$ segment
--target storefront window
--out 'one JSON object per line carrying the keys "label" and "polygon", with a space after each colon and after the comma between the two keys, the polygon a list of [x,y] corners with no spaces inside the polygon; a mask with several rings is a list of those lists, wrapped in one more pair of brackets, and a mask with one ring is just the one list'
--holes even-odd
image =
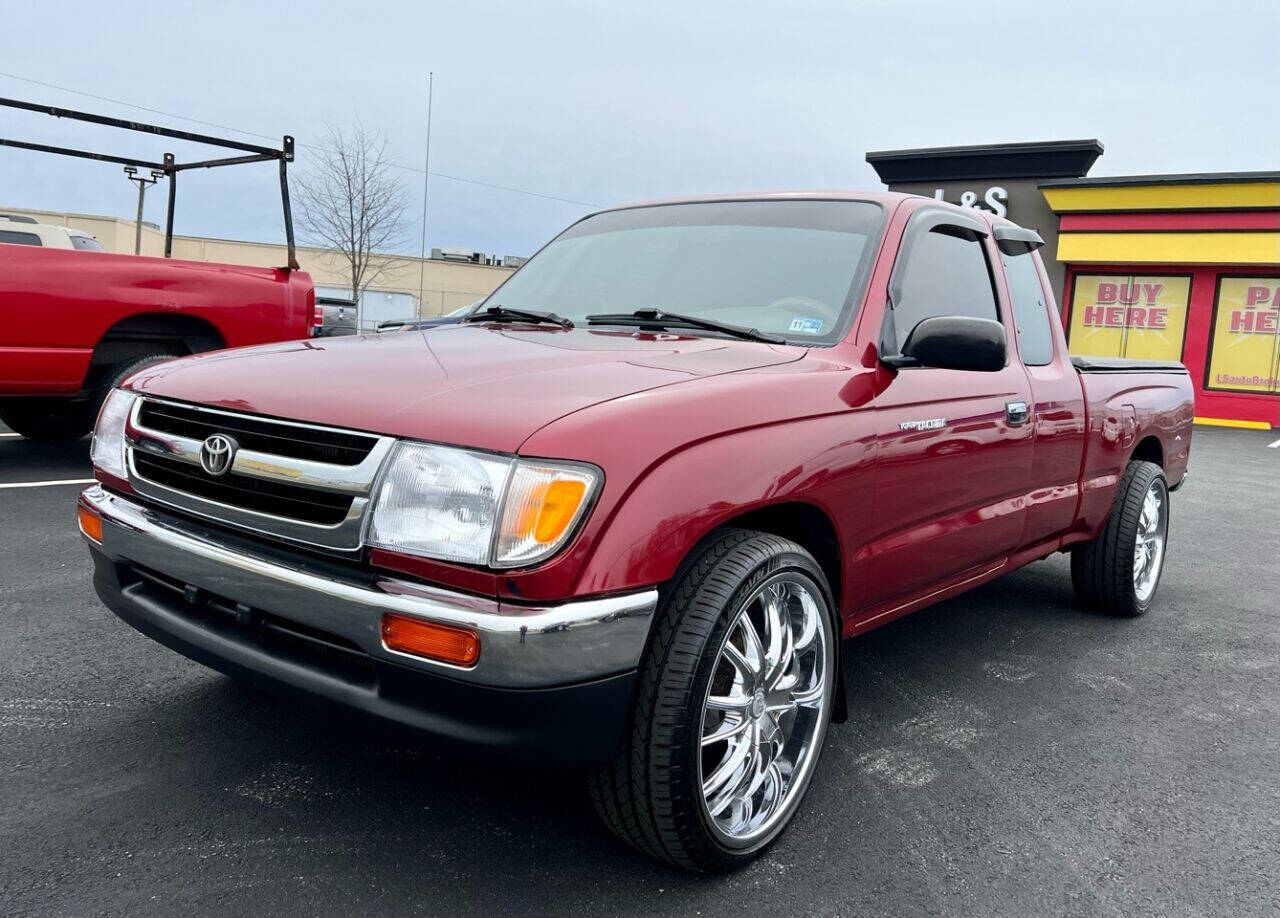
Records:
{"label": "storefront window", "polygon": [[1073,280],[1069,345],[1071,352],[1080,355],[1161,360],[1181,360],[1190,289],[1190,275],[1170,275],[1150,276],[1077,274]]}
{"label": "storefront window", "polygon": [[1219,277],[1205,389],[1273,394],[1280,392],[1280,277],[1224,276]]}

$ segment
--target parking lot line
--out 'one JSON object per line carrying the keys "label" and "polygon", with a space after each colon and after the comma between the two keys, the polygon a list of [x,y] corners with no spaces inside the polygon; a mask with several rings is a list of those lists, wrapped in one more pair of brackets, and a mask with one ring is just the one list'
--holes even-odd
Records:
{"label": "parking lot line", "polygon": [[1269,444],[1269,448],[1280,448],[1280,440],[1275,441]]}
{"label": "parking lot line", "polygon": [[5,483],[0,483],[0,489],[34,488],[43,487],[65,485],[77,485],[94,483],[96,479],[68,479],[27,482]]}
{"label": "parking lot line", "polygon": [[0,432],[0,438],[17,438],[21,436],[20,434],[8,432]]}

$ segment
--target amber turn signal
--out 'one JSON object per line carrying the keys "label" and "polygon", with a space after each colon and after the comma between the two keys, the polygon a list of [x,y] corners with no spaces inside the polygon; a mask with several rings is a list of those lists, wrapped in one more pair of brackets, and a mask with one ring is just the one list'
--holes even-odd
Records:
{"label": "amber turn signal", "polygon": [[442,625],[403,615],[387,613],[382,617],[381,632],[383,644],[387,649],[463,667],[471,667],[477,662],[480,652],[480,642],[479,635],[469,630]]}
{"label": "amber turn signal", "polygon": [[101,544],[102,540],[102,519],[86,506],[78,506],[78,521],[81,532],[95,542]]}

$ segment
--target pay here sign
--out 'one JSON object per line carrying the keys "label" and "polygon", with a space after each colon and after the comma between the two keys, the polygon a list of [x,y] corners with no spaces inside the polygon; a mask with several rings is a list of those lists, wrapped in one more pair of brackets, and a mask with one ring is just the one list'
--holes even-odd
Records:
{"label": "pay here sign", "polygon": [[1209,369],[1206,388],[1245,392],[1274,393],[1280,390],[1280,277],[1239,277],[1221,276],[1216,301]]}

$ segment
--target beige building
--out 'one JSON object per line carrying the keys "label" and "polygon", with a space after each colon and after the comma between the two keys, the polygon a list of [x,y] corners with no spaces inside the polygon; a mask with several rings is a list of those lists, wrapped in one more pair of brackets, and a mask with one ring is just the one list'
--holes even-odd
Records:
{"label": "beige building", "polygon": [[[388,269],[368,290],[364,304],[367,318],[402,318],[410,315],[431,316],[444,314],[486,296],[511,274],[515,268],[442,258],[421,259],[410,256],[388,256]],[[287,261],[285,245],[174,235],[173,252],[174,258],[255,266],[281,266]],[[133,254],[135,239],[135,221],[116,217],[9,208],[0,212],[33,217],[39,222],[77,229],[95,236],[108,252]],[[296,254],[301,267],[311,275],[320,294],[350,297],[344,258],[340,254],[320,248],[299,246]],[[165,236],[161,230],[143,222],[141,254],[162,257]]]}

